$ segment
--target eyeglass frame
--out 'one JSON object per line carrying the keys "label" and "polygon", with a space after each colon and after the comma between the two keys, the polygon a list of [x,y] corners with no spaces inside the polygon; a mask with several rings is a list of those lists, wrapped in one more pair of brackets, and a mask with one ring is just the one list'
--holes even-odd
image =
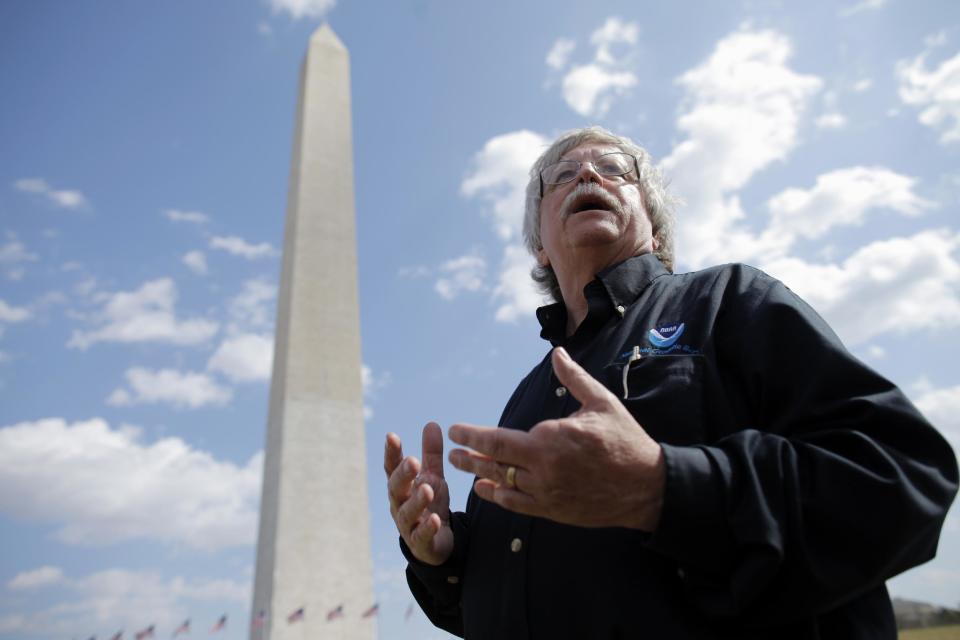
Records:
{"label": "eyeglass frame", "polygon": [[[587,162],[592,165],[597,174],[606,177],[621,177],[629,174],[629,170],[621,174],[613,174],[607,175],[600,173],[595,164],[595,160],[589,161],[565,160],[561,159],[542,169],[538,174],[540,185],[540,198],[543,199],[545,182],[542,174],[545,170],[562,162],[572,162],[577,164],[576,174],[580,171],[584,163]],[[597,160],[608,155],[626,155],[630,157],[634,160],[634,169],[639,180],[640,173],[638,159],[635,155],[622,151],[618,151],[602,154],[595,159]],[[575,173],[574,177],[567,181],[556,183],[551,183],[550,186],[557,186],[571,182],[577,179]]]}

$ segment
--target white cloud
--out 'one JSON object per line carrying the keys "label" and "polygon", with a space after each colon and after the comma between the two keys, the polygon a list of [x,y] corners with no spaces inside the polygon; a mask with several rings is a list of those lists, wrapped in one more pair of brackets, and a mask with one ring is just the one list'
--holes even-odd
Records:
{"label": "white cloud", "polygon": [[818,128],[825,129],[840,129],[846,126],[847,120],[845,116],[836,112],[822,114],[815,120],[815,124]]}
{"label": "white cloud", "polygon": [[205,275],[208,273],[208,269],[205,254],[198,250],[194,250],[187,253],[182,257],[182,261],[190,270],[199,275]]}
{"label": "white cloud", "polygon": [[563,79],[562,87],[564,99],[571,108],[582,116],[603,117],[608,111],[615,97],[624,94],[637,83],[637,78],[633,73],[626,71],[611,71],[595,63],[574,67]]}
{"label": "white cloud", "polygon": [[28,615],[8,616],[0,621],[0,630],[17,631],[35,636],[58,637],[76,636],[78,629],[89,630],[99,629],[112,635],[118,627],[133,631],[145,627],[145,614],[156,628],[172,628],[180,623],[197,602],[210,602],[221,604],[226,608],[249,603],[250,583],[226,579],[188,579],[178,576],[167,579],[155,571],[111,568],[80,578],[61,577],[56,587],[66,590],[69,595],[67,600]]}
{"label": "white cloud", "polygon": [[514,322],[519,319],[530,317],[536,308],[544,304],[544,297],[537,291],[530,274],[531,270],[535,263],[533,258],[523,245],[517,244],[505,246],[498,282],[493,293],[493,298],[499,305],[495,313],[495,320],[502,322]]}
{"label": "white cloud", "polygon": [[550,143],[546,138],[529,130],[521,130],[492,137],[484,145],[483,149],[475,154],[472,163],[473,167],[461,184],[461,193],[468,197],[479,197],[491,205],[496,234],[504,241],[519,237],[522,227],[525,203],[525,193],[530,167]]}
{"label": "white cloud", "polygon": [[924,39],[924,44],[926,48],[931,49],[944,45],[947,41],[947,36],[945,30],[940,31],[929,35]]}
{"label": "white cloud", "polygon": [[888,0],[862,0],[855,4],[846,6],[838,10],[838,15],[841,17],[849,17],[865,11],[874,11],[883,8],[888,2]]}
{"label": "white cloud", "polygon": [[861,93],[868,90],[872,87],[873,83],[872,79],[867,78],[863,78],[855,83],[852,88],[855,92]]}
{"label": "white cloud", "polygon": [[268,381],[271,377],[274,341],[272,336],[249,333],[242,333],[226,338],[209,360],[207,366],[208,370],[218,372],[235,382]]}
{"label": "white cloud", "polygon": [[576,46],[576,42],[572,39],[562,38],[558,38],[554,43],[547,55],[546,60],[546,64],[550,67],[556,70],[560,70],[566,66],[572,53]]}
{"label": "white cloud", "polygon": [[277,255],[276,251],[269,243],[265,242],[257,244],[250,244],[240,237],[234,236],[223,237],[219,236],[214,236],[210,242],[210,248],[215,249],[223,250],[233,255],[241,256],[250,260]]}
{"label": "white cloud", "polygon": [[373,410],[369,403],[376,394],[377,390],[386,386],[391,382],[391,374],[387,372],[377,375],[373,371],[366,363],[362,364],[361,373],[364,402],[363,411],[365,420],[370,420],[373,416]]}
{"label": "white cloud", "polygon": [[70,424],[58,417],[0,427],[0,511],[20,520],[55,524],[57,538],[70,544],[100,545],[138,539],[155,540],[203,549],[215,549],[252,544],[255,538],[263,453],[256,454],[243,466],[213,458],[209,453],[194,449],[178,438],[165,438],[149,444],[140,443],[136,428],[112,429],[100,418]]}
{"label": "white cloud", "polygon": [[616,17],[609,17],[602,27],[592,32],[590,40],[595,47],[595,61],[600,64],[611,65],[618,65],[618,61],[611,50],[615,45],[622,44],[631,45],[636,44],[639,32],[638,24],[625,22]]}
{"label": "white cloud", "polygon": [[127,370],[125,374],[129,389],[118,388],[111,393],[107,400],[108,404],[115,406],[127,406],[141,404],[169,403],[175,407],[196,409],[208,405],[224,405],[230,401],[232,394],[230,390],[219,385],[206,374],[191,372],[182,372],[171,369],[163,369],[155,371],[140,367],[134,367]]}
{"label": "white cloud", "polygon": [[233,326],[249,328],[260,328],[269,327],[272,323],[275,309],[272,303],[277,294],[277,286],[262,277],[245,281],[241,292],[229,302],[228,308]]}
{"label": "white cloud", "polygon": [[915,399],[915,404],[928,419],[950,442],[956,454],[960,457],[960,385],[951,387],[935,389],[928,389]]}
{"label": "white cloud", "polygon": [[100,327],[90,331],[74,331],[68,343],[68,347],[84,349],[98,342],[112,342],[129,343],[153,341],[184,345],[203,343],[211,338],[219,329],[217,322],[197,318],[179,321],[175,315],[174,305],[177,295],[175,283],[167,277],[144,283],[139,289],[130,292],[102,293],[96,296],[97,301],[103,303],[103,308],[94,317]]}
{"label": "white cloud", "polygon": [[87,204],[87,199],[82,193],[76,190],[60,190],[54,189],[42,178],[23,178],[14,182],[13,185],[18,190],[30,193],[34,193],[45,197],[55,205],[59,207],[72,209],[81,207]]}
{"label": "white cloud", "polygon": [[184,211],[173,209],[167,209],[162,211],[162,214],[171,221],[176,222],[186,222],[196,224],[203,224],[209,222],[209,217],[204,213],[197,211]]}
{"label": "white cloud", "polygon": [[5,264],[12,264],[29,261],[37,261],[37,255],[26,250],[25,246],[14,237],[8,237],[8,241],[4,245],[0,246],[0,263]]}
{"label": "white cloud", "polygon": [[61,569],[53,566],[43,566],[33,570],[17,574],[13,579],[8,582],[7,587],[12,590],[29,590],[52,585],[62,582],[64,577]]}
{"label": "white cloud", "polygon": [[899,61],[896,68],[899,81],[899,96],[904,103],[921,108],[918,118],[919,122],[935,130],[941,130],[940,143],[945,144],[960,142],[960,53],[944,61],[936,69],[928,70],[926,60],[929,51],[925,51],[911,61]]}
{"label": "white cloud", "polygon": [[917,179],[880,167],[857,166],[837,170],[818,176],[814,187],[808,190],[789,188],[770,198],[767,203],[771,216],[770,226],[764,231],[762,243],[766,246],[778,246],[784,251],[798,237],[819,238],[836,226],[859,226],[864,222],[869,211],[879,209],[889,209],[907,216],[916,216],[936,204],[913,193]]}
{"label": "white cloud", "polygon": [[[637,82],[636,75],[627,69],[639,31],[638,24],[625,22],[612,16],[599,28],[592,33],[590,40],[594,48],[593,62],[573,66],[564,77],[562,83],[562,94],[569,107],[583,116],[602,117],[609,111],[615,98],[626,94]],[[559,39],[547,57],[547,64],[556,69],[565,66],[573,47],[573,41]],[[619,57],[614,54],[614,47],[625,44],[626,48]]]}
{"label": "white cloud", "polygon": [[295,20],[303,18],[309,18],[314,19],[322,17],[335,6],[335,0],[268,0],[274,14],[284,12],[288,14]]}
{"label": "white cloud", "polygon": [[821,313],[846,343],[852,345],[862,344],[883,333],[905,334],[922,330],[941,330],[960,326],[960,263],[954,255],[960,245],[960,235],[946,229],[924,231],[912,236],[875,242],[861,248],[840,264],[813,264],[791,257],[774,260],[764,265],[765,270],[780,279]]}
{"label": "white cloud", "polygon": [[705,265],[753,256],[757,251],[756,238],[739,224],[745,216],[735,191],[740,189],[757,173],[775,161],[783,161],[797,145],[800,120],[811,99],[821,89],[822,81],[815,76],[798,74],[786,65],[793,51],[786,36],[771,30],[757,31],[743,28],[719,41],[708,59],[679,77],[676,81],[687,91],[677,126],[686,136],[661,163],[676,190],[688,203],[681,215],[677,234],[678,256],[682,264],[695,268]]}
{"label": "white cloud", "polygon": [[28,309],[21,307],[15,307],[8,304],[4,300],[0,299],[0,322],[17,323],[29,319],[32,314]]}
{"label": "white cloud", "polygon": [[486,272],[486,261],[482,256],[474,254],[469,254],[446,261],[438,269],[442,275],[435,283],[435,289],[440,296],[447,300],[452,300],[462,292],[475,292],[483,289]]}

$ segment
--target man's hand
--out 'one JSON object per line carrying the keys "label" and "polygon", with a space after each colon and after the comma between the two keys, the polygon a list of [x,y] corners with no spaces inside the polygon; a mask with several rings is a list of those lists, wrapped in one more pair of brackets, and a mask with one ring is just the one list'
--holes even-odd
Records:
{"label": "man's hand", "polygon": [[[659,522],[665,479],[665,470],[661,447],[648,435],[613,394],[570,358],[564,349],[556,348],[551,356],[556,377],[583,406],[567,418],[539,422],[527,433],[515,430],[459,424],[451,426],[449,433],[451,440],[474,450],[453,449],[449,460],[457,468],[480,476],[473,486],[478,496],[513,511],[575,525],[591,527],[622,526],[653,532]],[[513,487],[508,486],[507,472],[511,466],[516,468]]]}
{"label": "man's hand", "polygon": [[386,437],[384,457],[384,467],[388,480],[388,492],[391,514],[402,537],[416,558],[427,564],[438,565],[447,560],[453,551],[454,541],[449,522],[450,517],[448,488],[443,471],[443,442],[441,428],[433,421],[424,427],[422,438],[422,462],[411,456],[404,458],[399,437],[391,432]]}

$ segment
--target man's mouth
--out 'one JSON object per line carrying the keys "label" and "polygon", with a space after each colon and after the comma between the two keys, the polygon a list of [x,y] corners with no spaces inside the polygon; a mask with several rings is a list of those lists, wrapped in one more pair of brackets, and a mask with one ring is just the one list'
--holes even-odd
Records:
{"label": "man's mouth", "polygon": [[610,211],[611,209],[610,205],[601,198],[592,195],[588,195],[575,200],[570,210],[571,214],[574,214],[586,211],[595,210],[601,210]]}

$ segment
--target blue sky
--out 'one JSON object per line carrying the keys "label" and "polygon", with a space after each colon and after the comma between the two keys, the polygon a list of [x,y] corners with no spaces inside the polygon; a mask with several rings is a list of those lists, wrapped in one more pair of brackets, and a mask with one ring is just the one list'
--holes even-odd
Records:
{"label": "blue sky", "polygon": [[[495,423],[513,386],[546,351],[532,313],[540,301],[527,281],[529,258],[519,246],[522,193],[527,167],[553,135],[573,127],[600,123],[648,147],[687,204],[678,211],[678,269],[735,261],[756,264],[782,279],[821,312],[855,353],[901,386],[956,446],[960,446],[960,223],[960,8],[955,3],[870,0],[829,3],[742,2],[734,3],[597,3],[322,0],[139,3],[11,1],[0,4],[0,536],[0,639],[108,637],[154,625],[163,638],[187,617],[201,636],[225,613],[224,638],[246,638],[286,188],[299,65],[310,33],[326,18],[351,52],[359,267],[373,553],[381,638],[441,637],[418,611],[404,621],[409,602],[380,470],[383,435],[394,430],[414,452],[423,422]],[[893,595],[957,606],[960,589],[960,518],[953,509],[936,560],[890,582]],[[450,470],[454,504],[463,506],[470,479]]]}

